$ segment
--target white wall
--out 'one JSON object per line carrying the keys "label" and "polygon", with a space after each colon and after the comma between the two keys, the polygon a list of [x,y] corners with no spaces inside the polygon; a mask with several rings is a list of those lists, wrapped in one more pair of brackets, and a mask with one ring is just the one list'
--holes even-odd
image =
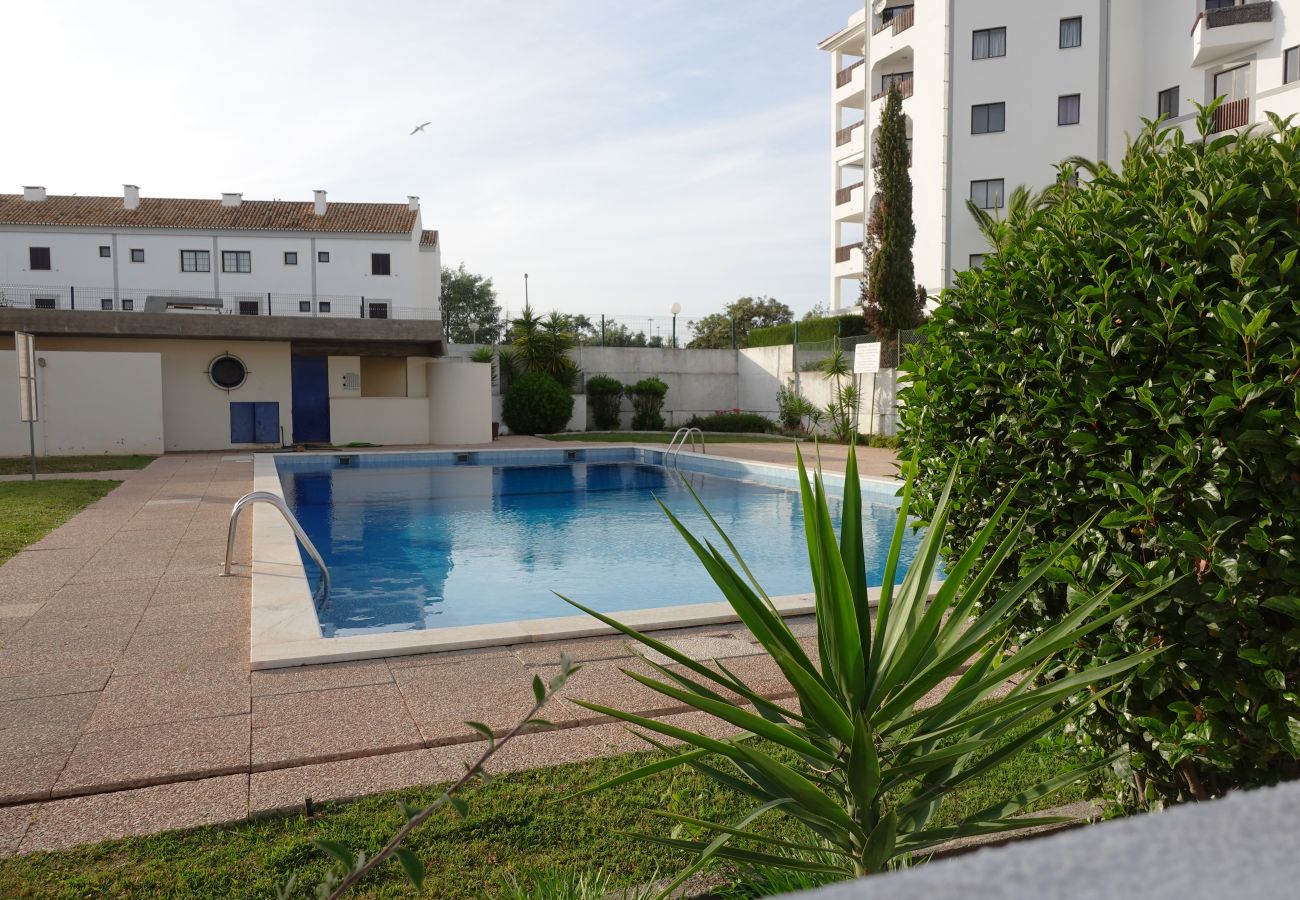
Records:
{"label": "white wall", "polygon": [[429,428],[430,405],[425,397],[408,398],[369,397],[352,399],[334,398],[330,399],[330,431],[332,443],[339,445],[355,442],[365,442],[388,445],[424,444],[429,442]]}
{"label": "white wall", "polygon": [[[679,425],[695,415],[709,415],[720,410],[729,410],[740,406],[736,350],[692,350],[663,348],[584,347],[576,348],[571,355],[587,377],[604,374],[628,385],[651,376],[660,378],[668,385],[663,414],[668,425]],[[632,413],[630,401],[624,399],[622,411],[622,427],[629,427]]]}
{"label": "white wall", "polygon": [[[154,352],[120,352],[102,353],[53,351],[38,340],[37,357],[46,364],[37,368],[40,421],[35,424],[36,451],[39,455],[114,454],[161,454],[164,449],[164,439],[161,354]],[[16,355],[13,351],[2,351],[0,361],[0,456],[20,456],[29,453],[28,427],[19,421]]]}
{"label": "white wall", "polygon": [[489,443],[491,439],[492,406],[491,387],[491,366],[446,358],[430,361],[426,371],[429,417],[428,441],[435,444]]}

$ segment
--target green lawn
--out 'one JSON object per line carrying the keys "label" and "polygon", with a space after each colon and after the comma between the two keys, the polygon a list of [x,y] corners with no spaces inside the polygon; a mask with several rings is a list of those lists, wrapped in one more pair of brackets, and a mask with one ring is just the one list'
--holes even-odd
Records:
{"label": "green lawn", "polygon": [[[556,799],[646,761],[652,754],[634,754],[503,776],[463,793],[470,810],[463,822],[450,809],[433,817],[405,844],[422,858],[428,870],[425,895],[446,898],[498,897],[507,878],[527,886],[557,872],[566,877],[603,870],[614,888],[643,883],[678,870],[685,858],[620,833],[631,830],[667,833],[672,824],[647,812],[658,808],[701,817],[739,818],[749,802],[690,771],[672,772],[566,803]],[[133,898],[174,897],[275,897],[274,886],[297,872],[297,897],[309,897],[328,862],[309,842],[320,837],[372,855],[404,822],[395,800],[428,803],[437,793],[428,788],[379,795],[350,804],[327,806],[313,818],[297,815],[114,841],[64,852],[31,854],[0,861],[0,897]],[[1063,768],[1056,744],[1045,738],[1000,772],[952,794],[946,820],[1003,799]],[[371,898],[412,896],[395,862],[362,883],[352,896]],[[1089,788],[1081,785],[1048,799],[1044,807],[1084,799]],[[785,819],[770,813],[763,828],[796,835]]]}
{"label": "green lawn", "polygon": [[[636,443],[668,443],[674,435],[668,433],[648,432],[576,432],[541,436],[548,440],[556,441],[625,442]],[[781,436],[720,433],[706,433],[703,438],[707,444],[730,443],[792,443],[798,440]]]}
{"label": "green lawn", "polygon": [[[37,457],[37,470],[41,473],[71,473],[142,469],[157,457],[147,455],[86,455],[74,456]],[[0,475],[23,474],[30,474],[30,457],[8,457],[0,459]]]}
{"label": "green lawn", "polygon": [[61,480],[0,482],[0,563],[4,562],[26,546],[36,541],[84,508],[104,496],[121,482],[117,481],[62,479]]}

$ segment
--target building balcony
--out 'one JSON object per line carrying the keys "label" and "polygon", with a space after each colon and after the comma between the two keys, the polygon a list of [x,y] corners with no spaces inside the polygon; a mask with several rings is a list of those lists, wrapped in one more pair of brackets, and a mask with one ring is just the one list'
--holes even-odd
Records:
{"label": "building balcony", "polygon": [[836,73],[836,84],[833,94],[833,101],[838,106],[847,106],[861,109],[864,105],[866,74],[865,60],[859,59],[858,61]]}
{"label": "building balcony", "polygon": [[834,254],[833,275],[837,278],[861,278],[864,271],[862,248],[860,242],[837,247]]}
{"label": "building balcony", "polygon": [[873,36],[890,29],[893,35],[897,35],[911,27],[915,24],[915,6],[898,6],[885,9],[882,13],[880,19],[873,29]]}
{"label": "building balcony", "polygon": [[1215,109],[1210,130],[1212,134],[1244,127],[1250,123],[1250,98],[1242,98],[1237,100],[1225,102]]}
{"label": "building balcony", "polygon": [[889,80],[889,78],[882,83],[880,90],[876,91],[872,96],[872,102],[880,100],[887,96],[890,89],[891,83],[897,85],[903,99],[907,99],[913,95],[914,78],[909,74],[907,77]]}
{"label": "building balcony", "polygon": [[1252,2],[1241,5],[1206,11],[1198,14],[1192,30],[1193,50],[1192,66],[1204,67],[1225,59],[1241,55],[1251,48],[1267,42],[1277,33],[1273,19],[1273,2],[1265,2]]}
{"label": "building balcony", "polygon": [[864,186],[861,182],[847,187],[840,188],[835,192],[834,203],[834,216],[836,221],[861,220],[864,213]]}
{"label": "building balcony", "polygon": [[835,134],[833,153],[833,161],[841,165],[852,157],[865,154],[864,120],[840,129]]}

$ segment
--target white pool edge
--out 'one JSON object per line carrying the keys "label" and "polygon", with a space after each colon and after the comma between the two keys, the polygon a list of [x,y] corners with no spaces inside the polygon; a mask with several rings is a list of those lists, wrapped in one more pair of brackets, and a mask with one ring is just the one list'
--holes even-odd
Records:
{"label": "white pool edge", "polygon": [[[250,650],[249,669],[258,670],[402,655],[407,655],[616,634],[617,630],[585,615],[330,638],[323,637],[309,583],[292,530],[278,510],[268,504],[254,504],[251,569]],[[619,612],[621,623],[644,631],[739,622],[739,618],[726,601],[650,608]],[[267,491],[284,499],[274,453],[254,454],[254,491]],[[795,467],[710,455],[706,459],[737,464],[758,475],[784,481],[797,471]],[[814,611],[811,593],[771,598],[782,616],[806,615]],[[901,484],[895,479],[860,476],[865,496],[878,500],[890,499]],[[361,451],[367,455],[457,452],[454,447],[432,451]],[[662,453],[663,446],[625,444],[620,447]],[[520,452],[503,449],[469,450],[477,456]],[[827,484],[842,487],[844,475],[826,473]],[[293,455],[329,456],[346,455],[333,450]],[[870,588],[870,603],[875,606],[880,588]]]}

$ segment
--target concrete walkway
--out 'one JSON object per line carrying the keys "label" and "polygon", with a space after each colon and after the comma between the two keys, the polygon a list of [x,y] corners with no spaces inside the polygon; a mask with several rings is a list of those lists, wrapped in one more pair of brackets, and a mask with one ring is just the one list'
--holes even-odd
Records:
{"label": "concrete walkway", "polygon": [[[59,848],[133,834],[222,822],[301,806],[306,798],[328,800],[453,779],[485,746],[462,721],[473,718],[500,730],[510,726],[530,705],[532,675],[553,673],[561,651],[584,664],[564,694],[705,728],[710,721],[629,680],[618,668],[635,663],[621,638],[597,638],[256,672],[248,672],[250,527],[241,528],[235,577],[218,577],[232,502],[252,488],[252,463],[248,454],[186,454],[161,457],[144,470],[122,473],[123,485],[0,568],[0,855]],[[557,703],[545,712],[559,730],[518,738],[494,760],[497,771],[545,766],[646,747],[621,728],[571,704]],[[723,625],[659,633],[700,659],[728,657],[728,667],[770,697],[790,697],[790,687],[743,627]],[[756,457],[782,445],[728,444],[727,455]],[[795,632],[812,645],[812,622],[794,621]],[[518,438],[495,446],[523,446],[536,440]]]}
{"label": "concrete walkway", "polygon": [[[83,480],[106,480],[123,481],[132,476],[138,475],[140,470],[108,470],[104,471],[60,473],[46,473],[38,472],[36,480],[41,481],[70,479]],[[30,474],[5,474],[0,476],[0,482],[32,481]]]}

